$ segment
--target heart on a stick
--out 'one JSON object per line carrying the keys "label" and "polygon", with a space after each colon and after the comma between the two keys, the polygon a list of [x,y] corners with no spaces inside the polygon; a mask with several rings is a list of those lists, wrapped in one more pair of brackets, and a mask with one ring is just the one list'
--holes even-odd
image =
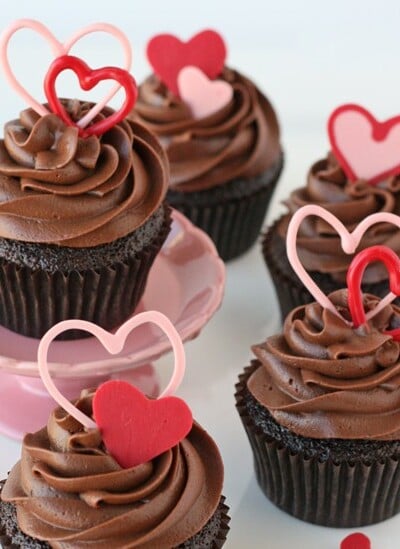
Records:
{"label": "heart on a stick", "polygon": [[90,69],[89,66],[77,57],[64,55],[54,60],[50,66],[44,82],[45,92],[49,105],[55,114],[56,114],[69,126],[79,126],[73,122],[61,103],[57,95],[55,86],[56,80],[60,73],[66,70],[71,70],[77,75],[81,88],[85,90],[90,90],[101,81],[106,80],[115,80],[124,88],[126,97],[124,102],[120,110],[84,129],[80,127],[80,134],[84,137],[92,135],[100,135],[121,121],[132,109],[136,100],[137,94],[137,89],[135,81],[132,76],[128,72],[116,67],[105,67],[94,70]]}
{"label": "heart on a stick", "polygon": [[[47,332],[40,341],[38,351],[38,366],[40,375],[45,386],[49,393],[60,406],[87,429],[100,429],[106,448],[122,467],[131,467],[152,459],[175,445],[187,435],[192,426],[192,415],[190,409],[181,399],[171,396],[182,381],[185,369],[185,355],[182,340],[170,320],[164,314],[154,311],[147,311],[134,316],[125,323],[113,334],[90,322],[81,320],[69,320],[58,323]],[[49,346],[56,337],[68,330],[84,330],[94,335],[109,353],[116,354],[122,351],[128,336],[133,329],[149,322],[156,324],[169,339],[173,349],[175,359],[173,372],[167,387],[156,400],[150,400],[137,389],[123,381],[109,381],[100,386],[93,399],[93,407],[94,421],[71,403],[56,387],[49,373],[47,359]]]}
{"label": "heart on a stick", "polygon": [[183,68],[187,66],[194,66],[201,70],[208,78],[213,80],[221,74],[224,66],[226,55],[226,47],[221,35],[212,30],[205,30],[192,37],[189,41],[185,42],[170,34],[162,34],[154,36],[149,42],[147,46],[147,57],[155,73],[174,95],[179,95],[178,79],[178,75]]}
{"label": "heart on a stick", "polygon": [[[379,223],[388,223],[400,228],[400,217],[394,214],[381,212],[369,215],[350,233],[342,222],[330,212],[317,205],[306,205],[296,211],[291,220],[288,227],[286,243],[287,253],[290,264],[302,283],[320,305],[329,310],[334,314],[341,316],[333,304],[307,272],[303,266],[298,256],[296,243],[298,231],[303,220],[310,216],[316,216],[322,219],[334,229],[339,235],[343,251],[347,254],[354,254],[361,241],[362,237],[370,227]],[[387,296],[381,300],[377,306],[366,315],[366,320],[369,320],[395,299],[397,295],[390,291]]]}
{"label": "heart on a stick", "polygon": [[331,115],[328,122],[328,133],[332,149],[348,178],[352,181],[359,179],[365,180],[371,184],[375,184],[389,177],[400,174],[400,115],[383,122],[377,121],[371,113],[359,105],[348,104],[338,107]]}
{"label": "heart on a stick", "polygon": [[221,80],[210,80],[198,67],[189,66],[184,68],[179,72],[178,79],[178,85],[180,98],[188,105],[194,118],[199,119],[204,118],[213,114],[228,105],[233,97],[233,87],[228,83]]}
{"label": "heart on a stick", "polygon": [[[67,55],[74,45],[85,36],[97,32],[103,32],[112,35],[119,41],[123,48],[125,60],[123,69],[130,70],[132,62],[132,52],[129,40],[118,28],[110,24],[104,23],[98,23],[92,24],[79,30],[63,43],[58,40],[45,25],[38,21],[30,19],[19,19],[12,23],[3,33],[0,40],[0,61],[5,75],[9,83],[15,92],[19,94],[30,107],[42,116],[48,114],[49,112],[44,105],[34,99],[20,83],[15,76],[11,68],[8,58],[8,45],[10,40],[15,33],[22,29],[29,29],[41,35],[48,42],[55,57]],[[92,109],[77,123],[81,127],[86,127],[114,96],[120,88],[119,82],[106,95],[102,100],[92,107]]]}
{"label": "heart on a stick", "polygon": [[125,381],[107,381],[97,389],[93,401],[93,412],[94,418],[101,432],[104,443],[108,451],[123,468],[129,468],[149,461],[178,444],[191,430],[193,421],[191,411],[183,400],[172,396],[154,400],[149,399],[140,391]]}

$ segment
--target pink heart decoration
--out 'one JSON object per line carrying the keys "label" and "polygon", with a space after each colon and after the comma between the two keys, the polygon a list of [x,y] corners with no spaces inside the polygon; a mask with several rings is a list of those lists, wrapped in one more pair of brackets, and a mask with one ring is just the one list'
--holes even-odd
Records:
{"label": "pink heart decoration", "polygon": [[215,79],[222,72],[226,56],[226,46],[220,34],[212,30],[205,30],[196,34],[188,42],[183,42],[178,38],[169,34],[162,34],[154,36],[149,42],[147,46],[147,57],[155,73],[160,79],[175,95],[179,95],[177,79],[180,70],[186,66],[194,66],[198,68],[211,79]]}
{"label": "pink heart decoration", "polygon": [[103,440],[109,452],[122,468],[130,468],[149,461],[175,446],[190,432],[193,422],[192,414],[185,402],[176,397],[166,397],[156,400],[149,399],[136,388],[125,381],[113,381],[104,382],[97,390],[93,400],[93,413],[97,424],[101,431]]}
{"label": "pink heart decoration", "polygon": [[225,107],[232,100],[233,94],[233,87],[228,83],[221,80],[210,80],[199,68],[192,66],[184,67],[179,73],[177,82],[178,81],[179,96],[189,107],[194,118],[199,119],[207,117]]}
{"label": "pink heart decoration", "polygon": [[[318,303],[323,307],[328,309],[336,315],[341,316],[327,296],[323,293],[302,265],[298,256],[296,243],[298,231],[302,222],[306,217],[313,216],[319,217],[334,228],[340,237],[342,248],[346,254],[354,254],[362,238],[367,230],[372,226],[379,223],[388,223],[400,228],[400,217],[394,214],[388,213],[380,213],[372,214],[367,217],[350,233],[341,221],[328,211],[321,207],[316,205],[306,205],[296,211],[291,220],[288,227],[286,243],[288,259],[293,269],[301,281]],[[389,292],[385,298],[381,300],[375,308],[366,315],[366,320],[370,319],[396,298],[396,294]]]}
{"label": "pink heart decoration", "polygon": [[383,122],[377,121],[370,112],[358,105],[349,104],[340,106],[331,115],[328,122],[328,133],[332,149],[340,164],[348,177],[352,181],[359,179],[365,180],[372,184],[376,184],[386,178],[400,173],[400,115]]}
{"label": "pink heart decoration", "polygon": [[348,536],[341,541],[340,549],[371,549],[371,543],[368,537],[361,533],[353,533]]}
{"label": "pink heart decoration", "polygon": [[[115,385],[123,382],[107,382],[100,387],[100,396],[96,406],[98,418],[105,429],[107,439],[111,445],[111,449],[106,445],[112,455],[123,463],[137,464],[139,460],[165,447],[166,442],[176,441],[188,428],[190,411],[184,403],[177,404],[174,397],[172,404],[162,404],[154,406],[154,401],[147,402],[146,397],[136,389],[132,391],[121,385]],[[56,337],[67,330],[84,330],[96,337],[109,353],[116,354],[122,351],[126,340],[131,331],[143,324],[149,322],[156,324],[170,340],[175,358],[173,373],[166,388],[155,402],[170,401],[170,395],[175,392],[182,381],[185,369],[185,354],[181,338],[170,320],[164,314],[154,311],[146,311],[132,317],[119,328],[115,334],[110,333],[93,323],[81,320],[66,320],[55,325],[44,335],[39,344],[37,357],[40,376],[48,392],[61,407],[87,429],[98,429],[99,425],[77,408],[66,398],[62,395],[55,385],[49,373],[47,359],[49,346]],[[136,436],[144,436],[145,418],[138,416],[140,409],[142,414],[150,411],[153,423],[152,430],[143,441]],[[115,435],[106,417],[106,410],[102,407],[105,401],[116,406],[107,410],[117,422],[114,426],[119,435]],[[127,436],[127,431],[121,436],[121,428],[126,429],[131,423],[135,424],[131,429],[134,438]],[[175,429],[170,415],[174,413],[183,414],[174,418],[180,429]],[[155,445],[154,431],[158,431],[159,446]],[[154,423],[158,417],[164,421],[163,427]],[[129,404],[122,411],[122,399]],[[129,405],[130,397],[134,399],[133,408]],[[146,424],[150,432],[150,423]],[[164,427],[168,432],[163,432]]]}
{"label": "pink heart decoration", "polygon": [[[129,41],[125,35],[115,26],[105,23],[98,23],[92,24],[78,31],[64,43],[59,42],[48,28],[43,24],[37,21],[30,19],[19,19],[10,25],[3,33],[0,40],[0,60],[5,75],[10,85],[22,98],[29,106],[42,116],[49,114],[49,111],[40,103],[34,99],[18,81],[11,69],[8,58],[8,45],[11,38],[19,29],[30,29],[38,33],[48,42],[55,57],[59,57],[68,54],[72,47],[83,37],[89,34],[102,31],[115,37],[121,44],[123,48],[125,60],[124,68],[129,71],[132,63],[132,53]],[[117,92],[120,88],[120,84],[116,84],[100,102],[93,106],[91,110],[77,123],[81,127],[86,127],[105,106]]]}

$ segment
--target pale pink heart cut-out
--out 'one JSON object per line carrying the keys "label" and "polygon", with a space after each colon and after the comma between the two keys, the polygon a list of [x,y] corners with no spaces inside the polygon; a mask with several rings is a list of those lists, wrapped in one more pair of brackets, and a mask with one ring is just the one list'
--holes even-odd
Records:
{"label": "pale pink heart cut-out", "polygon": [[[129,71],[132,63],[132,50],[128,39],[123,32],[113,25],[106,23],[98,23],[92,24],[76,32],[66,41],[62,43],[57,39],[45,25],[38,21],[30,19],[19,19],[12,23],[3,33],[0,40],[0,59],[4,73],[10,85],[24,100],[29,106],[42,116],[49,114],[49,111],[39,102],[34,99],[20,83],[15,76],[10,66],[8,58],[8,45],[11,38],[19,29],[30,29],[38,33],[48,42],[55,57],[59,57],[68,54],[73,46],[82,38],[89,34],[97,32],[104,32],[113,36],[119,41],[123,48],[125,60],[124,69]],[[91,110],[76,124],[82,128],[86,127],[114,96],[122,86],[118,84],[113,87],[100,102],[93,106]]]}
{"label": "pale pink heart cut-out", "polygon": [[228,105],[232,99],[233,95],[233,87],[228,83],[221,80],[210,80],[199,68],[192,66],[187,66],[180,71],[177,78],[179,93],[180,97],[189,107],[194,118],[199,119],[204,118],[213,114]]}
{"label": "pale pink heart cut-out", "polygon": [[[390,213],[379,213],[371,214],[361,221],[353,231],[349,232],[342,222],[338,218],[328,211],[317,205],[306,205],[295,212],[290,221],[287,232],[286,244],[288,259],[293,269],[306,288],[320,305],[338,316],[342,317],[329,299],[321,290],[304,268],[298,256],[296,243],[298,231],[303,220],[310,216],[315,216],[320,218],[333,227],[338,234],[340,238],[343,251],[347,254],[354,254],[364,235],[369,228],[374,225],[380,223],[388,223],[400,228],[400,216]],[[373,317],[398,296],[390,291],[379,303],[377,306],[366,315],[367,321]]]}
{"label": "pale pink heart cut-out", "polygon": [[343,169],[350,180],[363,179],[372,184],[380,182],[386,178],[400,173],[400,115],[383,122],[377,121],[370,112],[358,105],[349,104],[340,106],[331,115],[328,122],[328,133],[333,151]]}

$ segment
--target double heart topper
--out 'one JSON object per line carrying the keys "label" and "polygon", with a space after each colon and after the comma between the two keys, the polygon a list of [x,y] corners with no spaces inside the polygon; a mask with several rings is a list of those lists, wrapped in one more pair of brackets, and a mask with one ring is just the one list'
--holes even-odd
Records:
{"label": "double heart topper", "polygon": [[[190,432],[193,422],[192,414],[186,403],[173,395],[182,381],[185,370],[185,354],[181,338],[169,319],[161,313],[154,311],[148,311],[136,315],[130,319],[113,334],[88,321],[76,320],[67,320],[54,325],[41,339],[38,350],[38,369],[43,382],[49,393],[60,406],[87,430],[94,429],[100,430],[105,447],[121,467],[130,468],[150,461],[178,444]],[[99,386],[94,395],[92,404],[93,410],[93,419],[85,414],[61,394],[53,382],[48,369],[47,356],[50,345],[57,336],[68,330],[84,330],[96,337],[109,353],[114,354],[121,352],[128,336],[134,329],[148,322],[155,324],[163,331],[170,341],[174,354],[174,366],[171,378],[167,386],[157,399],[149,399],[138,389],[126,382],[115,380],[108,381]]]}
{"label": "double heart topper", "polygon": [[371,184],[377,184],[390,177],[400,175],[400,116],[396,116],[380,123],[367,109],[355,104],[345,104],[335,109],[328,120],[328,134],[332,150],[346,175],[350,181],[363,180]]}
{"label": "double heart topper", "polygon": [[[11,68],[8,56],[8,48],[10,40],[16,32],[22,29],[30,29],[42,36],[49,44],[55,59],[51,64],[45,77],[44,90],[51,111],[59,116],[67,125],[77,127],[81,137],[86,137],[103,134],[127,116],[134,106],[137,96],[137,88],[135,80],[129,72],[132,61],[132,52],[128,39],[117,27],[104,23],[98,23],[90,25],[78,31],[69,39],[62,44],[45,25],[38,21],[27,19],[20,19],[11,24],[3,33],[0,40],[0,61],[7,80],[15,92],[19,94],[30,107],[42,116],[49,114],[49,110],[29,94],[17,79]],[[59,99],[56,92],[56,80],[61,73],[69,69],[75,73],[82,89],[86,91],[92,89],[100,82],[106,80],[113,80],[115,84],[106,96],[77,122],[72,120]],[[92,70],[83,60],[70,54],[70,50],[84,36],[97,32],[105,32],[118,40],[123,49],[125,60],[124,68],[114,67],[104,67]],[[120,109],[109,116],[93,122],[95,118],[115,95],[121,87],[125,90],[125,99]]]}
{"label": "double heart topper", "polygon": [[[378,245],[363,250],[353,258],[347,273],[348,301],[353,327],[364,325],[397,297],[400,296],[400,259],[394,251],[387,247]],[[330,212],[317,205],[306,205],[295,212],[289,224],[286,239],[287,256],[293,269],[303,284],[309,292],[322,307],[327,309],[347,322],[340,314],[332,302],[322,291],[303,266],[298,256],[296,243],[298,231],[304,219],[310,216],[315,216],[321,218],[336,231],[340,238],[341,245],[344,253],[349,254],[355,253],[364,235],[369,228],[379,223],[388,223],[400,228],[400,217],[394,214],[382,212],[370,215],[363,220],[353,231],[349,232],[342,222]],[[361,288],[362,277],[368,265],[376,261],[383,262],[388,272],[390,292],[371,310],[367,314],[364,310]],[[385,332],[394,339],[400,341],[400,329]]]}
{"label": "double heart topper", "polygon": [[154,36],[147,45],[147,57],[155,73],[158,77],[172,93],[186,103],[195,119],[200,119],[210,116],[229,105],[233,97],[233,89],[231,85],[223,80],[217,79],[223,71],[227,52],[224,41],[220,34],[212,30],[203,30],[185,42],[170,34],[162,34]]}

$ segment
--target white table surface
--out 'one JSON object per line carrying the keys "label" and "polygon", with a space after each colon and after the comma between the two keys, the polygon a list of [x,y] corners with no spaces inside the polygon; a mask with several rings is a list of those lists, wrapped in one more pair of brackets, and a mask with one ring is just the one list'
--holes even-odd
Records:
{"label": "white table surface", "polygon": [[[327,117],[333,108],[342,102],[359,102],[383,119],[400,112],[400,73],[398,69],[400,3],[396,0],[378,2],[371,0],[336,0],[334,4],[315,0],[279,0],[247,0],[241,4],[226,0],[204,0],[200,3],[156,0],[142,5],[137,1],[110,0],[70,0],[66,3],[49,0],[2,2],[0,28],[18,17],[37,17],[51,27],[61,40],[78,28],[95,21],[107,21],[121,26],[134,44],[134,73],[139,82],[149,71],[142,49],[145,42],[154,33],[165,31],[174,32],[185,38],[205,27],[217,28],[226,36],[229,48],[229,64],[242,70],[255,79],[276,105],[282,124],[286,162],[285,171],[270,211],[269,221],[280,213],[279,201],[293,188],[303,184],[307,168],[329,148],[325,128]],[[349,531],[315,527],[292,518],[277,509],[263,496],[254,479],[250,447],[234,406],[233,387],[238,375],[251,358],[250,346],[273,333],[278,327],[275,297],[257,245],[249,253],[228,265],[226,293],[222,307],[197,339],[186,345],[188,362],[187,375],[180,392],[192,407],[195,417],[217,440],[224,459],[226,471],[224,491],[231,509],[231,528],[226,547],[238,549],[338,549],[341,541]],[[21,33],[14,39],[10,50],[16,72],[38,99],[42,99],[40,67],[45,67],[50,54],[39,38]],[[371,538],[373,549],[399,549],[400,517],[361,530]],[[121,57],[119,48],[106,38],[103,47],[90,39],[75,50],[92,65],[117,64]],[[0,77],[1,114],[0,123],[14,117],[25,106]],[[4,476],[19,457],[20,444],[0,436],[0,478]],[[76,95],[73,81],[60,79],[62,95]],[[163,379],[167,376],[170,357],[164,357],[158,363]]]}

